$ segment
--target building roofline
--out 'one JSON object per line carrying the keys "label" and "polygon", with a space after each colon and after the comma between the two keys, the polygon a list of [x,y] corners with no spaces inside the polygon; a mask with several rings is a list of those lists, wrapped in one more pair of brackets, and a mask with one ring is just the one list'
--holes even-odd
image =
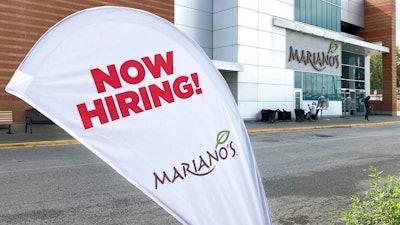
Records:
{"label": "building roofline", "polygon": [[363,54],[367,55],[371,55],[383,53],[389,53],[390,49],[387,47],[357,39],[341,34],[343,33],[328,30],[314,26],[299,22],[275,17],[273,20],[273,25],[279,27],[283,28],[316,36],[341,42],[348,45],[352,45],[356,48],[357,46],[363,48],[364,50]]}

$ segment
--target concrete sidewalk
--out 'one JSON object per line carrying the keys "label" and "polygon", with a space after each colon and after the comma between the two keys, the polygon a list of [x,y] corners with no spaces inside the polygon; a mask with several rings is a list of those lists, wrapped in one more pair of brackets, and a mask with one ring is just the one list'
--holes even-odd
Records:
{"label": "concrete sidewalk", "polygon": [[[335,117],[324,117],[320,120],[312,122],[307,121],[301,122],[297,122],[293,119],[290,121],[279,121],[272,123],[257,121],[245,121],[245,125],[248,133],[267,132],[283,132],[305,130],[337,128],[347,128],[373,126],[394,125],[400,125],[400,116],[378,115],[370,115],[370,121],[365,121],[363,116],[355,116],[347,118]],[[7,134],[8,129],[0,129],[0,148],[27,147],[31,146],[50,145],[77,144],[79,143],[75,140],[61,128],[54,124],[33,125],[33,134],[25,133],[25,124],[14,124],[12,127],[12,134]],[[6,128],[4,126],[0,128]]]}
{"label": "concrete sidewalk", "polygon": [[311,121],[297,122],[293,119],[290,121],[278,121],[274,123],[265,122],[257,121],[250,122],[250,121],[245,122],[245,125],[249,133],[264,132],[283,132],[301,130],[323,129],[334,128],[347,128],[362,127],[373,126],[392,125],[396,125],[400,124],[400,116],[380,115],[369,115],[369,121],[365,121],[364,116],[338,117],[324,117],[317,121]]}
{"label": "concrete sidewalk", "polygon": [[[29,128],[27,133],[25,133],[25,124],[13,124],[11,130],[13,134],[7,134],[8,129],[0,129],[0,149],[2,148],[23,147],[45,145],[64,144],[79,143],[62,129],[54,124],[36,124],[32,125],[33,134],[29,133]],[[1,126],[0,128],[4,128],[7,126]]]}

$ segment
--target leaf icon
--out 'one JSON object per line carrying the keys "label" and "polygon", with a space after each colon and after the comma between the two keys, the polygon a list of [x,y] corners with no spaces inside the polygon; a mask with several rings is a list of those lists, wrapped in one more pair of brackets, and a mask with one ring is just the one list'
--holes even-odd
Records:
{"label": "leaf icon", "polygon": [[224,130],[220,131],[217,135],[216,140],[217,143],[215,147],[216,148],[219,146],[217,145],[223,144],[227,141],[229,136],[230,132],[229,130]]}
{"label": "leaf icon", "polygon": [[332,41],[329,47],[328,53],[333,53],[339,48],[339,44],[337,42],[333,41]]}

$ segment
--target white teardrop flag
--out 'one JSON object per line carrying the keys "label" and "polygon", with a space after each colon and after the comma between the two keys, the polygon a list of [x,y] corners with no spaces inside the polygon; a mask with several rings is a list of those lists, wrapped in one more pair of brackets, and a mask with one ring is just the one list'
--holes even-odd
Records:
{"label": "white teardrop flag", "polygon": [[155,201],[183,224],[241,224],[270,224],[266,199],[259,173],[244,124],[238,112],[236,104],[224,79],[198,45],[166,20],[141,10],[119,7],[99,7],[80,11],[64,19],[47,31],[35,45],[18,68],[5,90],[24,100],[57,124]]}

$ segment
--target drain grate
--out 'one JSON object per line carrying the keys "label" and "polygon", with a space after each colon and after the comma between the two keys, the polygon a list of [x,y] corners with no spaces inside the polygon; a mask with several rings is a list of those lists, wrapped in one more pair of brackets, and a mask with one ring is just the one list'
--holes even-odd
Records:
{"label": "drain grate", "polygon": [[322,134],[317,134],[314,136],[319,137],[325,137],[323,138],[328,137],[334,137],[332,135]]}
{"label": "drain grate", "polygon": [[275,139],[267,138],[265,138],[261,141],[266,142],[279,142],[279,140]]}

